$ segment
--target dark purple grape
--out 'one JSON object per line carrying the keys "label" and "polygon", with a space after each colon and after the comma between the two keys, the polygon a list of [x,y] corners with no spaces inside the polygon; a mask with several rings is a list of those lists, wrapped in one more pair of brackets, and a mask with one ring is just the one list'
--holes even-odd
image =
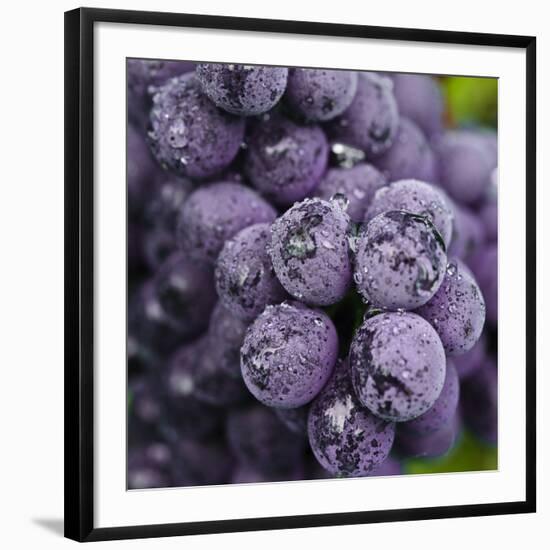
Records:
{"label": "dark purple grape", "polygon": [[127,59],[128,111],[128,118],[141,129],[146,127],[148,115],[151,105],[151,93],[154,93],[156,87],[163,84],[170,78],[192,71],[194,68],[194,63],[185,61],[171,61],[136,59]]}
{"label": "dark purple grape", "polygon": [[439,337],[430,324],[415,313],[383,313],[367,318],[358,329],[351,343],[349,357],[353,386],[360,402],[374,414],[388,421],[405,422],[415,419],[432,407],[441,393],[445,381],[446,361],[443,346]]}
{"label": "dark purple grape", "polygon": [[263,223],[253,225],[243,229],[232,238],[226,241],[216,263],[215,275],[217,292],[220,299],[227,308],[238,318],[247,321],[252,321],[264,310],[265,306],[281,302],[288,296],[276,277],[266,248],[270,238],[270,224]]}
{"label": "dark purple grape", "polygon": [[481,290],[486,306],[486,315],[487,319],[492,325],[496,325],[498,321],[498,247],[497,243],[492,243],[480,248],[470,260],[469,265],[473,272]]}
{"label": "dark purple grape", "polygon": [[342,299],[351,286],[352,270],[348,239],[351,221],[337,201],[326,201],[315,198],[296,203],[274,222],[271,231],[271,241],[268,250],[277,277],[287,292],[297,299],[312,305],[331,305]]}
{"label": "dark purple grape", "polygon": [[354,280],[358,290],[364,300],[372,306],[391,309],[414,309],[428,302],[438,290],[444,278],[447,261],[444,243],[439,233],[428,218],[401,210],[383,212],[371,220],[361,231],[355,245],[356,251]]}
{"label": "dark purple grape", "polygon": [[341,363],[337,367],[331,379],[310,407],[308,422],[309,442],[316,458],[324,468],[334,475],[345,477],[358,477],[367,475],[381,464],[387,457],[392,447],[394,436],[394,425],[376,417],[359,403],[352,388],[349,371],[346,363]]}
{"label": "dark purple grape", "polygon": [[[212,269],[205,264],[192,260],[182,253],[175,253],[164,263],[155,276],[154,281],[154,289],[156,304],[160,310],[160,316],[165,316],[171,324],[181,329],[181,333],[189,337],[199,334],[208,324],[209,316],[215,304],[216,300]],[[152,309],[157,306],[150,305]],[[152,311],[153,316],[157,313]]]}
{"label": "dark purple grape", "polygon": [[240,354],[241,347],[249,324],[236,317],[219,302],[218,302],[211,316],[208,329],[206,346],[213,350],[215,349],[220,369],[232,376],[241,379]]}
{"label": "dark purple grape", "polygon": [[468,130],[453,130],[446,132],[437,143],[436,152],[438,163],[439,182],[452,198],[463,204],[472,204],[482,198],[490,183],[490,175],[496,164],[496,152],[493,145],[489,142],[489,138],[485,137],[479,133]]}
{"label": "dark purple grape", "polygon": [[128,214],[130,219],[139,220],[143,212],[145,205],[155,190],[158,174],[158,169],[151,155],[145,139],[145,134],[136,129],[132,124],[127,125],[127,179],[128,201]]}
{"label": "dark purple grape", "polygon": [[244,170],[254,187],[268,199],[281,206],[287,206],[309,195],[319,182],[326,168],[328,160],[328,144],[321,128],[315,125],[299,125],[276,114],[267,116],[257,123],[247,140],[247,149]]}
{"label": "dark purple grape", "polygon": [[372,200],[364,218],[366,223],[381,213],[394,210],[402,210],[426,217],[434,224],[447,246],[452,240],[454,217],[453,206],[444,191],[424,181],[406,179],[404,180],[396,181],[378,190]]}
{"label": "dark purple grape", "polygon": [[486,358],[487,341],[486,336],[484,331],[474,346],[468,351],[463,354],[453,358],[453,362],[456,368],[458,375],[461,380],[465,378],[482,366]]}
{"label": "dark purple grape", "polygon": [[173,458],[173,454],[169,445],[162,441],[155,441],[143,446],[130,448],[128,455],[128,475],[127,479],[128,489],[138,489],[163,488],[172,486],[171,466]]}
{"label": "dark purple grape", "polygon": [[229,182],[220,182],[201,187],[192,193],[183,206],[178,222],[177,231],[177,237],[179,246],[192,257],[214,263],[225,242],[244,228],[257,223],[271,223],[276,217],[276,212],[266,201],[255,192],[241,184]]}
{"label": "dark purple grape", "polygon": [[339,115],[350,106],[357,89],[357,73],[350,71],[319,69],[306,69],[296,68],[290,70],[285,98],[290,108],[307,120],[316,121],[327,121]]}
{"label": "dark purple grape", "polygon": [[180,175],[198,179],[202,179],[214,176],[229,166],[237,154],[244,137],[244,121],[217,108],[202,92],[200,84],[192,73],[172,79],[158,89],[153,97],[153,107],[151,111],[149,138],[153,154],[160,164]]}
{"label": "dark purple grape", "polygon": [[162,386],[165,403],[170,411],[172,422],[171,431],[174,439],[199,437],[209,434],[218,426],[219,418],[217,410],[202,401],[197,394],[196,372],[200,366],[202,354],[201,340],[200,339],[179,349],[170,359],[167,363],[165,372],[163,373]]}
{"label": "dark purple grape", "polygon": [[404,431],[421,436],[436,432],[449,424],[456,415],[459,398],[459,379],[455,368],[453,362],[447,360],[446,372],[444,384],[440,394],[433,406],[420,416],[408,422],[402,424],[401,427]]}
{"label": "dark purple grape", "polygon": [[357,91],[351,104],[341,115],[330,121],[327,125],[327,131],[334,140],[360,149],[364,151],[369,160],[379,156],[390,147],[397,134],[399,117],[396,100],[393,94],[391,80],[378,74],[365,72],[359,74]]}
{"label": "dark purple grape", "polygon": [[425,136],[417,125],[407,118],[401,117],[399,123],[398,132],[390,148],[374,161],[379,170],[381,170],[390,182],[406,179],[416,179],[436,184],[438,178],[436,158]]}
{"label": "dark purple grape", "polygon": [[497,445],[498,435],[498,374],[495,359],[489,358],[481,367],[461,382],[461,410],[466,426],[485,442],[493,445]]}
{"label": "dark purple grape", "polygon": [[451,242],[448,248],[448,257],[461,259],[469,265],[472,259],[482,247],[485,239],[484,229],[478,217],[467,207],[461,207],[455,203],[453,207],[454,215],[454,222]]}
{"label": "dark purple grape", "polygon": [[259,405],[255,405],[251,407],[230,412],[227,423],[227,435],[229,446],[241,465],[255,470],[263,474],[271,475],[292,470],[301,460],[305,442],[304,438],[290,432],[281,422],[270,409]]}
{"label": "dark purple grape", "polygon": [[172,486],[196,486],[225,484],[230,482],[231,474],[234,465],[234,461],[225,445],[217,442],[207,442],[188,439],[183,439],[174,444],[172,473],[174,481]]}
{"label": "dark purple grape", "polygon": [[288,429],[293,433],[305,435],[307,432],[307,420],[309,408],[308,406],[299,407],[290,409],[284,409],[280,408],[274,409],[277,416]]}
{"label": "dark purple grape", "polygon": [[485,303],[481,291],[470,270],[459,260],[450,260],[447,266],[444,280],[439,289],[429,302],[415,311],[431,323],[440,337],[446,352],[447,356],[456,356],[466,352],[472,348],[480,337],[485,321]]}
{"label": "dark purple grape", "polygon": [[261,114],[273,108],[278,103],[284,92],[287,84],[288,68],[229,64],[205,63],[197,65],[196,74],[206,95],[219,107],[232,114],[246,116]]}
{"label": "dark purple grape", "polygon": [[403,468],[401,462],[392,456],[388,456],[385,461],[369,473],[369,477],[384,477],[403,474]]}
{"label": "dark purple grape", "polygon": [[322,311],[308,308],[297,302],[284,302],[279,305],[267,307],[248,329],[241,351],[241,367],[244,380],[249,390],[259,401],[268,406],[284,408],[294,408],[306,404],[316,396],[330,376],[338,354],[338,339],[334,325],[328,316]]}
{"label": "dark purple grape", "polygon": [[343,167],[329,169],[315,190],[314,195],[327,201],[336,196],[343,196],[348,201],[346,212],[352,221],[358,223],[363,221],[367,209],[373,199],[375,193],[387,183],[386,178],[374,166],[367,163],[360,163],[348,168]]}
{"label": "dark purple grape", "polygon": [[444,109],[443,98],[437,82],[433,76],[417,74],[393,73],[391,77],[393,82],[393,90],[398,106],[400,115],[408,118],[416,123],[429,138],[438,136],[443,130],[443,115]]}
{"label": "dark purple grape", "polygon": [[398,453],[402,458],[433,458],[442,456],[448,453],[453,447],[459,436],[461,427],[459,416],[457,414],[449,423],[441,428],[437,431],[424,435],[411,434],[403,429],[398,429],[396,436],[395,446]]}

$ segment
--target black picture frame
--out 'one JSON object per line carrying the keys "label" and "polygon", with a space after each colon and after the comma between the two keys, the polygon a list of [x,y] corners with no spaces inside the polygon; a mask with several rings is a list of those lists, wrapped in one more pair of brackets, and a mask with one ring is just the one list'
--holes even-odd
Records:
{"label": "black picture frame", "polygon": [[[81,8],[65,13],[65,536],[78,541],[89,541],[293,528],[507,514],[536,512],[536,310],[536,181],[536,37],[382,27],[168,13]],[[206,28],[392,40],[520,48],[526,50],[526,178],[527,186],[526,339],[526,499],[522,501],[436,507],[279,517],[99,528],[94,528],[93,484],[93,410],[94,312],[93,277],[94,268],[93,113],[94,26],[96,22]]]}

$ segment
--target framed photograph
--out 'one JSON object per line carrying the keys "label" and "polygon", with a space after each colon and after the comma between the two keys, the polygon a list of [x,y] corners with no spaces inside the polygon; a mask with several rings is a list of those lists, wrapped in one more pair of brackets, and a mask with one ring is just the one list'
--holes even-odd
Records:
{"label": "framed photograph", "polygon": [[535,452],[535,37],[83,8],[65,13],[65,149],[66,243],[65,400],[65,535],[79,541],[148,537],[535,512],[536,503]]}

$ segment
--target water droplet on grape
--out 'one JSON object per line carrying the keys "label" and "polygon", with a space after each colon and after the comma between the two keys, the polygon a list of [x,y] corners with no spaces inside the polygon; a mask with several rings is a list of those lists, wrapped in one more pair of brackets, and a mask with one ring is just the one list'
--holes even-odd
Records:
{"label": "water droplet on grape", "polygon": [[346,211],[349,204],[349,200],[344,194],[340,193],[335,193],[330,199],[330,201],[334,203],[343,210]]}

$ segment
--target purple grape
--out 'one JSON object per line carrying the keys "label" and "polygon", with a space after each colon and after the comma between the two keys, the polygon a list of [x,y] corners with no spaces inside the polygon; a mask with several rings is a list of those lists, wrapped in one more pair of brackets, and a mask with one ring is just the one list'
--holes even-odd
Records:
{"label": "purple grape", "polygon": [[314,195],[325,200],[329,200],[336,195],[342,195],[347,199],[348,203],[346,211],[353,222],[362,222],[366,211],[376,192],[386,184],[386,178],[372,165],[365,163],[361,163],[349,168],[335,168],[329,169],[315,190]]}
{"label": "purple grape", "polygon": [[154,352],[147,346],[145,342],[141,341],[134,331],[134,326],[130,325],[128,332],[127,345],[127,362],[129,375],[138,374],[145,372],[152,372],[158,368],[158,358]]}
{"label": "purple grape", "polygon": [[391,75],[393,83],[393,91],[397,102],[400,115],[408,118],[421,128],[424,133],[429,137],[437,136],[442,132],[444,107],[442,94],[436,81],[432,76],[417,74],[405,74],[395,73]]}
{"label": "purple grape", "polygon": [[212,270],[205,264],[192,260],[181,253],[176,253],[165,262],[156,274],[154,280],[154,299],[148,305],[148,314],[153,317],[166,318],[169,324],[176,326],[180,334],[190,337],[198,334],[207,327],[210,314],[216,301]]}
{"label": "purple grape", "polygon": [[133,275],[134,273],[139,272],[140,267],[144,259],[144,255],[143,251],[144,245],[143,241],[144,237],[140,224],[129,220],[128,225],[127,253],[128,263],[128,268],[129,280]]}
{"label": "purple grape", "polygon": [[226,484],[230,482],[233,465],[233,461],[226,447],[222,444],[185,439],[179,441],[174,445],[173,486],[193,486]]}
{"label": "purple grape", "polygon": [[486,202],[483,206],[480,212],[480,218],[485,230],[485,234],[489,242],[496,242],[498,238],[498,207],[496,202]]}
{"label": "purple grape", "polygon": [[373,218],[361,231],[355,245],[356,251],[354,279],[358,290],[364,300],[373,306],[391,309],[414,309],[428,302],[438,290],[443,280],[447,261],[443,239],[428,218],[404,211],[388,211]]}
{"label": "purple grape", "polygon": [[219,301],[210,318],[207,336],[208,341],[206,345],[212,350],[216,350],[217,358],[220,369],[235,378],[241,378],[240,357],[240,350],[248,327],[248,323],[236,317]]}
{"label": "purple grape", "polygon": [[433,183],[437,182],[437,166],[435,156],[425,136],[415,123],[401,116],[399,123],[398,132],[390,148],[375,160],[376,166],[383,172],[390,182],[405,179],[416,179]]}
{"label": "purple grape", "polygon": [[440,394],[433,406],[420,416],[408,422],[402,424],[401,426],[404,431],[421,436],[436,432],[449,424],[456,415],[459,399],[459,381],[456,369],[452,361],[447,361],[445,380]]}
{"label": "purple grape", "polygon": [[147,227],[143,237],[143,255],[146,263],[152,271],[156,271],[169,256],[177,250],[177,246],[175,233],[177,218],[183,204],[192,191],[192,184],[190,180],[164,174],[158,180],[157,186],[145,209],[144,220]]}
{"label": "purple grape", "polygon": [[174,254],[163,265],[153,279],[146,282],[138,291],[129,306],[129,325],[134,336],[154,351],[163,354],[170,353],[179,345],[202,332],[207,326],[210,313],[216,301],[212,270],[203,263],[194,262],[180,254]]}
{"label": "purple grape", "polygon": [[497,243],[492,243],[480,249],[470,261],[470,266],[480,287],[486,306],[486,315],[487,319],[492,325],[496,325],[498,321],[498,247]]}
{"label": "purple grape", "polygon": [[145,128],[151,101],[150,93],[154,92],[155,87],[165,83],[170,78],[181,75],[194,69],[194,63],[182,61],[145,60],[143,59],[127,59],[128,111],[128,116],[130,120],[141,128]]}
{"label": "purple grape", "polygon": [[130,445],[141,444],[146,440],[158,436],[158,429],[162,420],[166,418],[167,414],[167,406],[163,398],[161,387],[159,383],[159,378],[154,374],[148,373],[144,375],[135,376],[129,381],[128,390],[129,401],[128,412],[128,441]]}
{"label": "purple grape", "polygon": [[453,447],[460,433],[461,424],[458,415],[454,415],[456,416],[446,425],[435,432],[424,435],[411,434],[402,429],[397,430],[395,445],[400,455],[404,458],[433,458],[442,456],[448,453]]}
{"label": "purple grape", "polygon": [[256,483],[287,481],[300,481],[304,479],[304,471],[302,463],[296,463],[293,467],[282,471],[267,474],[245,465],[238,465],[234,471],[232,476],[231,483],[235,484]]}
{"label": "purple grape", "polygon": [[197,65],[196,74],[205,94],[219,107],[232,114],[246,116],[261,114],[273,108],[281,98],[287,86],[288,68],[276,67],[205,63]]}
{"label": "purple grape", "polygon": [[150,270],[155,271],[173,254],[177,252],[177,245],[174,233],[167,230],[161,227],[155,227],[146,232],[143,238],[142,251],[143,258]]}
{"label": "purple grape", "polygon": [[221,350],[215,347],[210,347],[208,338],[204,338],[201,342],[200,349],[200,357],[198,366],[194,374],[196,395],[198,399],[210,405],[218,407],[224,407],[241,404],[247,401],[249,394],[243,381],[242,377],[236,377],[222,368],[220,358],[221,354]]}
{"label": "purple grape", "polygon": [[374,73],[359,73],[358,78],[357,91],[351,104],[340,116],[327,123],[327,131],[334,140],[356,147],[364,151],[368,159],[372,159],[380,155],[390,147],[397,134],[399,117],[397,106],[393,93],[391,80]]}
{"label": "purple grape", "polygon": [[459,260],[452,260],[448,263],[444,280],[438,291],[428,303],[415,311],[433,325],[439,335],[448,356],[460,355],[471,349],[480,337],[485,321],[485,303],[481,291],[469,269]]}
{"label": "purple grape", "polygon": [[347,364],[345,362],[338,365],[331,379],[310,407],[308,422],[308,432],[311,449],[321,465],[333,475],[348,477],[358,477],[367,475],[381,464],[387,457],[392,447],[395,429],[394,425],[378,418],[360,404],[354,393]]}
{"label": "purple grape", "polygon": [[320,127],[315,125],[301,126],[278,115],[269,115],[257,123],[249,137],[244,169],[253,186],[270,200],[279,205],[286,206],[307,196],[315,188],[324,172],[328,161],[328,145],[324,134]]}
{"label": "purple grape", "polygon": [[185,178],[180,178],[167,173],[163,173],[161,178],[157,178],[158,182],[154,194],[151,198],[146,208],[145,215],[145,221],[148,226],[152,228],[162,228],[169,232],[174,233],[176,229],[177,225],[178,216],[185,202],[193,190],[193,185],[191,181]]}
{"label": "purple grape", "polygon": [[172,458],[172,453],[169,446],[161,442],[155,442],[143,447],[130,449],[128,456],[128,476],[127,481],[129,489],[163,488],[172,486],[172,479],[170,471],[170,466]]}
{"label": "purple grape", "polygon": [[355,333],[350,348],[350,364],[353,384],[358,400],[374,414],[388,421],[405,422],[415,419],[432,407],[441,393],[445,381],[446,361],[443,346],[438,335],[429,323],[414,313],[383,313],[367,318]]}
{"label": "purple grape", "polygon": [[244,380],[249,390],[259,401],[268,406],[286,408],[299,407],[311,401],[319,392],[331,374],[338,354],[338,339],[334,325],[328,316],[322,311],[308,308],[296,302],[285,302],[279,305],[267,307],[248,329],[241,351],[241,367]]}
{"label": "purple grape", "polygon": [[142,95],[147,94],[149,88],[161,85],[171,78],[182,75],[194,69],[194,63],[186,61],[153,60],[143,59],[127,59],[127,74],[129,90],[137,95]]}
{"label": "purple grape", "polygon": [[332,479],[336,477],[322,466],[313,453],[311,455],[306,457],[304,474],[302,479],[307,480],[321,480]]}
{"label": "purple grape", "polygon": [[192,73],[172,79],[158,89],[153,98],[153,107],[151,111],[149,137],[152,150],[155,157],[161,165],[170,169],[180,175],[200,179],[214,176],[230,165],[239,151],[244,135],[244,121],[220,110],[203,94],[199,83]]}
{"label": "purple grape", "polygon": [[173,435],[176,440],[182,437],[199,437],[210,433],[217,426],[219,418],[217,410],[202,401],[198,396],[196,378],[196,373],[199,368],[202,355],[202,340],[199,339],[179,349],[170,359],[163,374],[163,401],[169,409],[171,414]]}
{"label": "purple grape", "polygon": [[316,121],[327,121],[339,115],[350,106],[357,89],[357,73],[349,71],[318,69],[297,69],[290,69],[285,98],[289,106],[307,120]]}
{"label": "purple grape", "polygon": [[467,377],[481,367],[486,358],[486,353],[487,343],[485,333],[482,332],[481,336],[471,349],[463,354],[460,355],[453,358],[453,362],[456,368],[458,375],[461,380]]}
{"label": "purple grape", "polygon": [[326,201],[315,198],[297,203],[276,220],[272,226],[271,242],[268,251],[277,277],[287,292],[297,299],[313,305],[327,305],[336,303],[346,294],[351,285],[352,271],[348,239],[350,220],[348,216],[336,201]]}
{"label": "purple grape", "polygon": [[263,311],[266,305],[278,303],[284,300],[287,295],[275,275],[266,247],[270,237],[270,224],[264,223],[253,225],[243,229],[231,239],[226,241],[216,263],[215,276],[218,295],[225,307],[237,317],[246,321],[252,321]]}
{"label": "purple grape", "polygon": [[234,236],[242,229],[253,224],[265,222],[270,224],[276,217],[276,212],[268,203],[252,190],[238,183],[220,182],[201,187],[192,193],[182,208],[177,228],[177,237],[179,246],[194,258],[214,263],[226,240]]}
{"label": "purple grape", "polygon": [[280,421],[270,409],[258,405],[249,408],[231,411],[227,423],[227,438],[230,449],[237,458],[241,466],[253,469],[262,474],[273,475],[290,472],[301,459],[304,448],[304,438],[290,432]]}
{"label": "purple grape", "polygon": [[308,406],[296,407],[298,408],[286,409],[278,408],[273,410],[281,421],[291,432],[303,435],[307,433],[307,421],[309,408]]}
{"label": "purple grape", "polygon": [[472,204],[480,199],[486,191],[490,181],[490,175],[496,164],[496,156],[485,138],[474,132],[466,130],[453,130],[446,133],[437,143],[436,152],[438,160],[438,171],[441,185],[454,199],[463,204]]}
{"label": "purple grape", "polygon": [[143,211],[145,205],[151,195],[155,190],[158,171],[145,140],[144,135],[137,130],[132,124],[127,125],[127,181],[129,217],[135,219],[139,219]]}
{"label": "purple grape", "polygon": [[454,212],[453,236],[448,249],[448,256],[458,258],[469,264],[471,260],[478,250],[482,247],[485,237],[483,228],[480,221],[469,208],[459,206],[455,203],[453,208]]}
{"label": "purple grape", "polygon": [[478,369],[472,374],[463,380],[461,384],[461,409],[466,426],[472,430],[475,434],[489,444],[496,444],[498,437],[498,376],[496,364],[493,359],[489,359]]}
{"label": "purple grape", "polygon": [[402,210],[427,217],[434,225],[439,232],[447,247],[451,241],[454,218],[453,208],[445,193],[440,189],[428,183],[417,180],[408,179],[394,182],[389,185],[378,190],[372,200],[365,216],[365,221],[369,221],[379,214],[393,210]]}
{"label": "purple grape", "polygon": [[388,456],[385,461],[380,464],[380,465],[370,472],[369,477],[384,477],[396,475],[400,475],[404,472],[400,461],[395,458]]}

